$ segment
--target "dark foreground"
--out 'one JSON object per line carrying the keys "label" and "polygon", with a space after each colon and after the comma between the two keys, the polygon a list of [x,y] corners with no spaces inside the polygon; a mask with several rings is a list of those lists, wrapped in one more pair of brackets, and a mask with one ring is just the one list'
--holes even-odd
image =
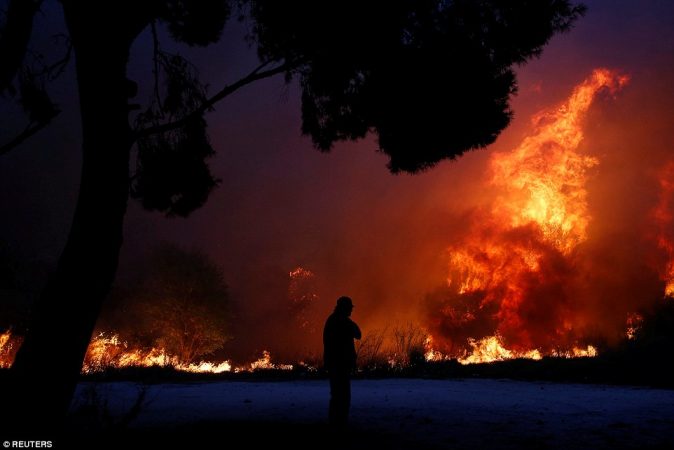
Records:
{"label": "dark foreground", "polygon": [[[639,387],[471,379],[457,380],[382,379],[354,381],[351,426],[347,432],[337,433],[326,425],[327,382],[323,380],[270,382],[227,381],[153,385],[145,388],[135,382],[82,383],[79,388],[80,400],[73,408],[69,434],[53,448],[184,448],[197,449],[238,447],[237,442],[243,442],[244,446],[304,449],[338,448],[355,449],[517,449],[521,448],[558,449],[674,448],[674,391]],[[124,419],[144,388],[145,396],[142,406],[127,424]]]}
{"label": "dark foreground", "polygon": [[62,441],[63,446],[54,444],[54,448],[111,449],[141,448],[156,449],[211,449],[244,448],[310,449],[314,450],[325,449],[404,449],[433,448],[420,445],[414,440],[401,440],[400,436],[356,427],[344,432],[336,432],[324,424],[301,424],[272,422],[228,421],[226,422],[202,422],[195,424],[167,428],[163,427],[153,427],[126,430],[121,432],[71,435]]}

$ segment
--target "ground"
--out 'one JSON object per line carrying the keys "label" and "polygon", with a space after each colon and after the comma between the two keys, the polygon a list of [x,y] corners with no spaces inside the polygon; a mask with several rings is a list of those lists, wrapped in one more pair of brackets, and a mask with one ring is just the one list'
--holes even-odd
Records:
{"label": "ground", "polygon": [[[674,448],[674,391],[635,387],[476,379],[427,380],[421,379],[354,380],[350,430],[336,435],[326,424],[328,393],[327,380],[262,382],[244,381],[225,381],[179,384],[157,384],[147,386],[145,401],[136,419],[120,428],[109,428],[130,410],[143,385],[126,382],[104,383],[85,382],[79,385],[73,416],[78,418],[78,411],[108,411],[108,429],[87,432],[87,421],[75,420],[71,424],[74,438],[81,431],[82,440],[104,438],[113,447],[135,443],[146,439],[159,447],[222,448],[234,446],[241,439],[251,444],[271,445],[283,442],[291,448],[466,448],[485,449],[528,448],[572,449],[583,448]],[[95,408],[82,408],[86,404],[92,405],[91,396],[94,391],[97,398],[93,401]],[[214,440],[221,445],[212,446]]]}

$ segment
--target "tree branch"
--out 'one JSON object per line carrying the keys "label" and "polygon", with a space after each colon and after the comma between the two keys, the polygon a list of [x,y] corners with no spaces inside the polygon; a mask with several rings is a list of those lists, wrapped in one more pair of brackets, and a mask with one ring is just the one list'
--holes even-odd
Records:
{"label": "tree branch", "polygon": [[52,119],[58,115],[61,112],[59,111],[54,114],[54,116],[48,120],[43,121],[29,124],[23,131],[11,140],[5,144],[0,147],[0,156],[7,153],[44,128],[51,123]]}
{"label": "tree branch", "polygon": [[8,7],[6,23],[0,34],[0,60],[2,63],[0,66],[0,94],[10,87],[24,58],[31,35],[34,15],[39,9],[44,0],[10,0]]}
{"label": "tree branch", "polygon": [[297,66],[297,63],[285,63],[268,70],[262,70],[271,63],[269,62],[264,62],[247,75],[234,83],[226,86],[213,96],[208,99],[200,106],[190,113],[180,119],[170,122],[137,130],[134,136],[135,140],[155,134],[166,132],[176,129],[184,125],[193,119],[200,116],[205,112],[209,110],[218,102],[242,87],[261,79],[267,78],[280,73]]}
{"label": "tree branch", "polygon": [[45,77],[47,81],[53,81],[59,77],[65,70],[71,58],[73,48],[69,38],[67,35],[58,35],[54,38],[61,38],[65,40],[66,50],[63,57],[49,65],[43,64],[42,70],[38,71],[33,71],[32,74],[35,77]]}
{"label": "tree branch", "polygon": [[153,65],[154,87],[154,93],[157,103],[160,108],[162,107],[161,98],[159,90],[159,79],[160,75],[159,60],[159,55],[160,51],[158,33],[157,33],[155,21],[151,21],[151,29],[153,41]]}

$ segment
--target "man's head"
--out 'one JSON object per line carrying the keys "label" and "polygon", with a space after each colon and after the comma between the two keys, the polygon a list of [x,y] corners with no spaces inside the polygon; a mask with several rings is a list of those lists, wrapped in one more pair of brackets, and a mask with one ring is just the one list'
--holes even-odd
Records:
{"label": "man's head", "polygon": [[338,298],[335,310],[334,311],[349,317],[353,309],[353,303],[351,298],[347,296],[343,296]]}

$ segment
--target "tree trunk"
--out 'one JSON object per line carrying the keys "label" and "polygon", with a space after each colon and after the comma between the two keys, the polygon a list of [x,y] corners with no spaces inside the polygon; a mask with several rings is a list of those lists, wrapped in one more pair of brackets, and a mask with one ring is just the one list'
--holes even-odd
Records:
{"label": "tree trunk", "polygon": [[[37,433],[48,438],[61,426],[75,389],[84,356],[101,306],[115,276],[122,239],[122,227],[127,205],[131,136],[128,120],[129,85],[126,76],[129,47],[143,27],[138,23],[132,26],[129,16],[122,13],[121,2],[113,5],[85,0],[63,0],[66,21],[74,49],[82,120],[82,144],[83,158],[80,190],[70,233],[56,270],[34,308],[29,330],[13,365],[9,398],[16,431],[22,431],[26,438],[35,439]],[[117,11],[105,11],[106,5]]]}

